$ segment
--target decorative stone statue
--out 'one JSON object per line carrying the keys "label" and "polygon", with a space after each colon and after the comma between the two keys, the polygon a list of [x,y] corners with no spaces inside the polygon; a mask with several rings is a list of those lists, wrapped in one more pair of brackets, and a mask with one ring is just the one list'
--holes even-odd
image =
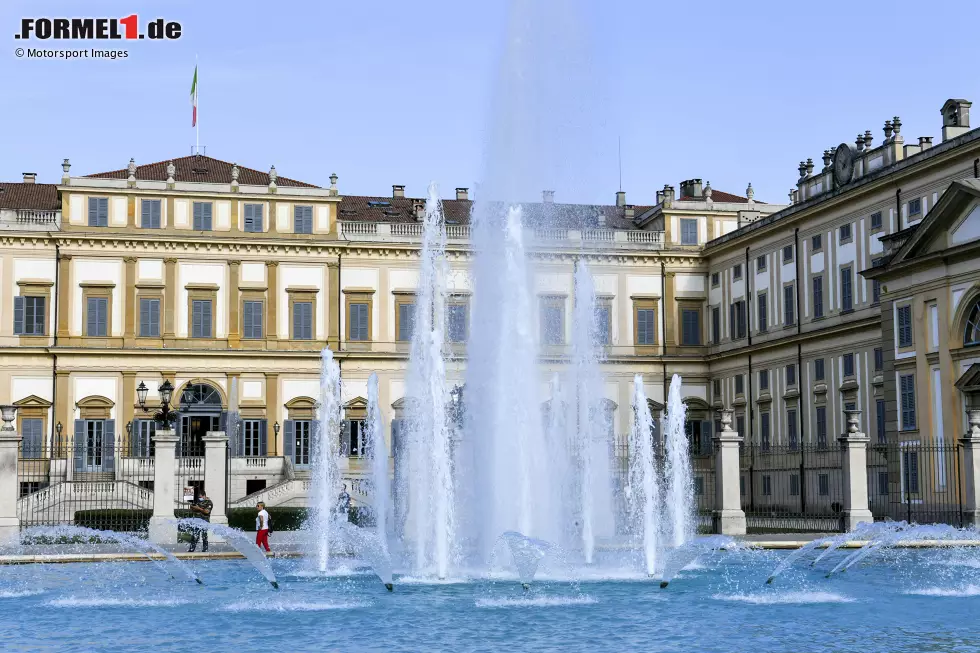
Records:
{"label": "decorative stone statue", "polygon": [[175,170],[176,172],[175,166],[172,161],[169,161],[166,169],[167,173],[167,183],[172,186],[175,182]]}

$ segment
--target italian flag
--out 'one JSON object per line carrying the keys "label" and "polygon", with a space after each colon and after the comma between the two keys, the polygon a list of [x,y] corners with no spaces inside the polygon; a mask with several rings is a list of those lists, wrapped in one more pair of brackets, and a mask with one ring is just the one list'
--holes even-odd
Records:
{"label": "italian flag", "polygon": [[192,85],[190,93],[190,98],[193,109],[192,120],[192,126],[196,126],[197,122],[198,96],[198,73],[197,64],[195,67]]}

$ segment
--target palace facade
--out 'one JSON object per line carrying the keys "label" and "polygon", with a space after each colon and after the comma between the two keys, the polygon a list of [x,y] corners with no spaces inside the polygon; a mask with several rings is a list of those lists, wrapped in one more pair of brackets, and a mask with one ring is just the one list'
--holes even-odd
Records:
{"label": "palace facade", "polygon": [[[242,424],[230,438],[229,505],[305,505],[322,348],[332,348],[341,366],[345,417],[341,439],[345,470],[358,500],[368,376],[377,371],[386,425],[401,419],[425,203],[395,184],[387,197],[343,196],[335,174],[322,187],[204,156],[192,156],[75,177],[66,158],[60,184],[40,184],[28,173],[22,182],[0,184],[0,402],[17,404],[21,447],[21,519],[26,523],[67,519],[83,486],[128,483],[144,491],[126,494],[125,507],[145,508],[152,485],[139,462],[151,459],[154,422],[136,397],[141,383],[148,389],[147,410],[155,410],[160,384],[171,381],[180,415],[179,471],[186,482],[207,482],[200,462],[205,432],[225,429],[229,408],[237,409]],[[949,99],[942,109],[942,141],[905,144],[899,117],[885,122],[883,141],[876,146],[869,130],[824,152],[822,167],[803,161],[787,205],[757,202],[750,184],[743,197],[715,190],[695,178],[657,191],[653,205],[629,205],[621,192],[609,206],[575,207],[576,221],[528,227],[540,324],[542,396],[568,355],[574,264],[584,257],[594,278],[605,339],[604,375],[617,441],[630,430],[632,377],[643,373],[654,410],[660,410],[671,374],[682,374],[692,440],[708,447],[718,407],[735,408],[736,431],[758,447],[831,446],[846,427],[842,410],[854,404],[873,443],[953,442],[967,430],[966,408],[980,388],[980,359],[970,347],[980,341],[980,208],[980,130],[969,129],[969,101]],[[453,382],[463,385],[472,301],[469,191],[462,187],[444,202],[451,284],[448,333],[457,355],[449,366]],[[914,466],[916,485],[940,482],[911,444],[910,455],[888,462],[885,489],[900,496]],[[546,190],[534,215],[566,209]],[[943,484],[958,484],[956,473],[943,473]],[[869,488],[882,489],[878,478],[869,472]]]}

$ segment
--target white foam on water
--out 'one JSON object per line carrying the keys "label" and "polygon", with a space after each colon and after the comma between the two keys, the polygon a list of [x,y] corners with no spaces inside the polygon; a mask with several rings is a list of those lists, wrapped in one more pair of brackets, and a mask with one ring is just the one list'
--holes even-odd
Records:
{"label": "white foam on water", "polygon": [[260,611],[265,612],[310,612],[354,609],[368,607],[373,604],[366,602],[335,602],[313,601],[279,601],[271,602],[257,600],[253,601],[238,601],[219,608],[223,611],[238,612]]}
{"label": "white foam on water", "polygon": [[374,573],[370,568],[352,567],[338,567],[322,571],[314,569],[299,570],[289,573],[280,574],[281,577],[306,578],[332,578],[356,576],[374,575]]}
{"label": "white foam on water", "polygon": [[476,607],[487,608],[532,607],[559,607],[579,605],[589,605],[599,603],[592,596],[587,596],[569,597],[501,598],[497,599],[478,599],[475,603]]}
{"label": "white foam on water", "polygon": [[465,584],[473,582],[470,578],[443,578],[410,576],[396,578],[395,584],[410,585],[446,585]]}
{"label": "white foam on water", "polygon": [[11,598],[18,598],[42,594],[43,590],[0,590],[0,599]]}
{"label": "white foam on water", "polygon": [[71,596],[51,600],[45,604],[52,607],[174,607],[190,603],[189,601],[178,599],[143,599],[88,597],[75,597]]}
{"label": "white foam on water", "polygon": [[747,603],[757,605],[811,604],[834,603],[852,603],[855,599],[842,595],[830,592],[818,591],[793,591],[791,592],[769,592],[750,594],[714,594],[711,598],[717,600]]}
{"label": "white foam on water", "polygon": [[940,597],[969,597],[980,596],[980,586],[970,584],[962,587],[956,588],[929,587],[912,589],[904,592],[905,595]]}

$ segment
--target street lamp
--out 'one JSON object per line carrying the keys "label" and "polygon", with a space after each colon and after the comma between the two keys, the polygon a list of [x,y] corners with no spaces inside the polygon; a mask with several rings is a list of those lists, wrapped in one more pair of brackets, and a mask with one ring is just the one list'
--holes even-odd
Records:
{"label": "street lamp", "polygon": [[274,430],[275,436],[279,436],[278,435],[280,431],[280,425],[277,420],[274,424]]}
{"label": "street lamp", "polygon": [[146,402],[148,391],[147,387],[142,380],[137,388],[137,395],[139,404],[142,409],[146,412]]}
{"label": "street lamp", "polygon": [[[171,409],[171,401],[174,388],[168,379],[158,388],[160,396],[161,409],[154,414],[154,420],[165,428],[169,428],[172,423],[176,421],[178,412]],[[150,412],[145,403],[148,392],[148,389],[142,381],[137,388],[138,399],[140,406],[144,412]]]}

